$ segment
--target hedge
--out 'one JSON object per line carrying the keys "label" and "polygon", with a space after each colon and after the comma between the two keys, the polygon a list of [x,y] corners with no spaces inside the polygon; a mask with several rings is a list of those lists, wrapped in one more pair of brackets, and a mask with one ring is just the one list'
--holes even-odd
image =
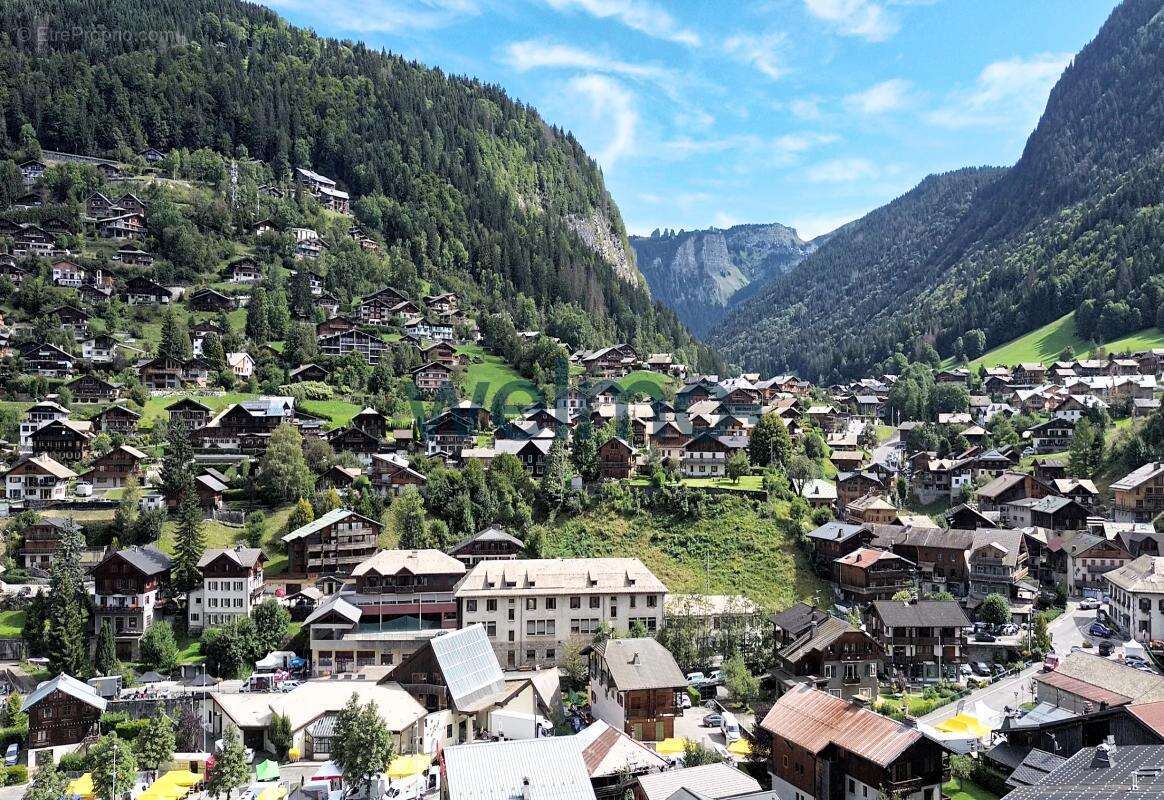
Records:
{"label": "hedge", "polygon": [[28,768],[24,765],[16,765],[4,768],[4,785],[10,786],[22,784],[28,782]]}
{"label": "hedge", "polygon": [[150,723],[150,719],[133,719],[118,723],[115,727],[115,731],[118,737],[126,741],[134,741],[139,735]]}

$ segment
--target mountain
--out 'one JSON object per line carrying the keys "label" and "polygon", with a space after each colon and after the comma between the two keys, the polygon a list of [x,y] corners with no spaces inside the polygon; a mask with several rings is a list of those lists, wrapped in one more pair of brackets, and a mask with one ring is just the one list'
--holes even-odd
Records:
{"label": "mountain", "polygon": [[794,370],[808,378],[828,379],[855,376],[881,367],[896,352],[929,358],[963,352],[973,357],[981,329],[990,348],[1073,311],[1081,338],[1110,339],[1155,323],[1164,295],[1164,31],[1164,0],[1125,0],[1061,76],[1017,164],[1007,169],[964,170],[928,178],[912,191],[840,230],[805,260],[730,313],[710,338],[729,359],[760,371]]}
{"label": "mountain", "polygon": [[[631,257],[622,219],[596,165],[572,135],[545,122],[534,109],[510,98],[498,87],[447,74],[355,42],[324,38],[290,25],[263,6],[231,0],[109,0],[5,0],[0,25],[0,149],[12,152],[30,130],[46,149],[130,159],[147,146],[187,152],[204,148],[273,164],[278,177],[303,166],[335,178],[352,194],[355,218],[384,236],[399,267],[430,289],[456,291],[482,310],[514,314],[524,324],[535,323],[577,348],[627,340],[643,351],[671,351],[703,369],[723,368],[715,354],[694,340],[671,311],[654,302]],[[82,30],[80,37],[50,34]],[[243,209],[236,224],[249,224]]]}
{"label": "mountain", "polygon": [[630,236],[630,243],[635,253],[639,269],[645,277],[655,298],[674,310],[685,324],[698,335],[705,335],[723,315],[728,307],[748,287],[762,284],[792,267],[813,251],[814,245],[801,239],[793,228],[774,223],[740,225],[724,230],[713,228],[707,230],[654,232],[650,237]]}

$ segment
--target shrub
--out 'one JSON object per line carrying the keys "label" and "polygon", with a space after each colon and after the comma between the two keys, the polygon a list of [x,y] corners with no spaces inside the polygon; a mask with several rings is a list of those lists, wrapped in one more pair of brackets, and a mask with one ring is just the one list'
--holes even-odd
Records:
{"label": "shrub", "polygon": [[10,744],[15,743],[21,743],[27,739],[28,731],[27,721],[22,725],[16,725],[0,727],[0,745],[6,747]]}
{"label": "shrub", "polygon": [[61,755],[58,764],[58,769],[62,772],[72,773],[73,772],[84,772],[89,771],[88,759],[84,754],[74,752]]}
{"label": "shrub", "polygon": [[107,712],[102,714],[99,720],[102,734],[106,734],[112,731],[120,724],[129,720],[129,715],[125,712]]}
{"label": "shrub", "polygon": [[5,778],[4,783],[8,786],[12,786],[22,784],[28,782],[28,768],[24,765],[15,765],[5,768]]}
{"label": "shrub", "polygon": [[133,719],[118,723],[115,727],[115,732],[120,739],[127,741],[131,741],[136,739],[142,731],[148,727],[149,723],[149,719]]}

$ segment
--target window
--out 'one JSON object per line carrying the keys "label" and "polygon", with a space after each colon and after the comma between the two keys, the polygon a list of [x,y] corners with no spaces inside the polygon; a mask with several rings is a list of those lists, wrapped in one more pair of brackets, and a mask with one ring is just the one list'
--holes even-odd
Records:
{"label": "window", "polygon": [[487,599],[486,604],[486,611],[497,611],[497,599]]}
{"label": "window", "polygon": [[617,616],[618,612],[617,605],[617,601],[614,599],[612,599],[610,604],[609,611],[609,616],[613,618]]}
{"label": "window", "polygon": [[468,599],[466,602],[466,610],[469,612],[477,612],[477,599]]}
{"label": "window", "polygon": [[648,595],[646,599],[647,599],[647,608],[653,608],[657,607],[658,601],[658,597],[655,595]]}
{"label": "window", "polygon": [[855,794],[856,789],[855,788],[855,782],[852,778],[848,778],[848,790],[850,794]]}
{"label": "window", "polygon": [[485,623],[485,627],[487,635],[491,637],[496,635],[496,621],[488,621]]}
{"label": "window", "polygon": [[581,609],[581,598],[576,596],[570,598],[570,609]]}
{"label": "window", "polygon": [[525,609],[528,611],[537,609],[537,598],[527,598],[525,604]]}
{"label": "window", "polygon": [[526,634],[532,636],[556,635],[556,621],[552,620],[527,620],[526,625]]}
{"label": "window", "polygon": [[556,610],[556,598],[549,597],[545,599],[544,604],[546,610]]}
{"label": "window", "polygon": [[526,654],[526,659],[531,661],[536,660],[536,651],[532,649],[527,649]]}
{"label": "window", "polygon": [[591,596],[589,599],[589,607],[592,609],[596,609],[600,608],[600,597],[596,596]]}

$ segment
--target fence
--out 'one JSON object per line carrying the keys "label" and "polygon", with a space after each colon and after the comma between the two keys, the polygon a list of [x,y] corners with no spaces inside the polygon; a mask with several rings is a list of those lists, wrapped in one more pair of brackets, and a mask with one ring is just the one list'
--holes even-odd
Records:
{"label": "fence", "polygon": [[244,525],[246,513],[244,511],[225,509],[217,509],[212,512],[212,518],[216,521],[230,526],[241,527]]}

